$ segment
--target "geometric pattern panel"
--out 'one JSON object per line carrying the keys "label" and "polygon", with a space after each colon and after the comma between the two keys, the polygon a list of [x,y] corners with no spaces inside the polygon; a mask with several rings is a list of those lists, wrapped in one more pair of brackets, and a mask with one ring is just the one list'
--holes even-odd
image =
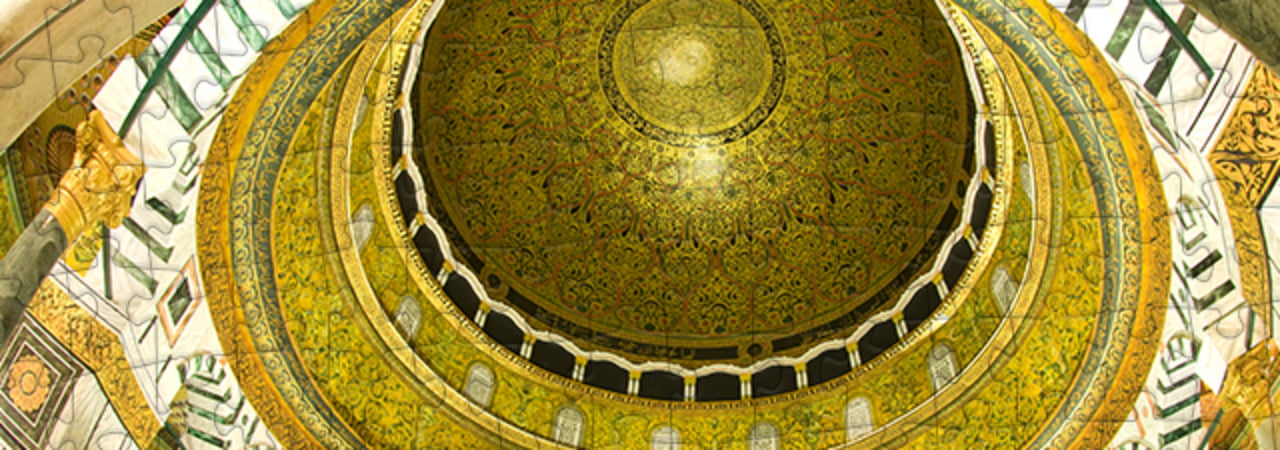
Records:
{"label": "geometric pattern panel", "polygon": [[191,258],[182,269],[179,276],[168,289],[160,302],[156,303],[157,316],[163,326],[167,341],[171,348],[176,345],[179,338],[188,323],[201,303],[203,290],[196,272],[195,259]]}
{"label": "geometric pattern panel", "polygon": [[27,448],[46,447],[48,435],[70,395],[72,386],[86,367],[74,357],[41,326],[28,315],[25,315],[0,355],[0,425],[18,447]]}

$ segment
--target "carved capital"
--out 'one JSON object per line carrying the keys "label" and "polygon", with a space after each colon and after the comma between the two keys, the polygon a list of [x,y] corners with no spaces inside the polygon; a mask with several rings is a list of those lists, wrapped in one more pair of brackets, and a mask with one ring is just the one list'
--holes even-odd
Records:
{"label": "carved capital", "polygon": [[145,170],[142,161],[127,148],[97,110],[90,112],[88,119],[77,127],[77,147],[72,167],[61,179],[51,198],[45,205],[62,226],[68,240],[73,241],[89,226],[100,221],[113,228],[118,226],[128,214],[137,183]]}
{"label": "carved capital", "polygon": [[1273,413],[1273,404],[1270,394],[1272,385],[1280,370],[1280,358],[1277,358],[1270,344],[1262,344],[1255,347],[1231,362],[1228,368],[1220,397],[1230,406],[1238,408],[1251,423],[1257,420],[1271,417]]}

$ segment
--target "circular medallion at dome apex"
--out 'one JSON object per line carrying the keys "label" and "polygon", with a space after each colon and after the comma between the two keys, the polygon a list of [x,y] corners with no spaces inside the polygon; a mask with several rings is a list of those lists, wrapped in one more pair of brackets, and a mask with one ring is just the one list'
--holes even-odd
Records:
{"label": "circular medallion at dome apex", "polygon": [[[744,361],[804,352],[806,344],[849,331],[892,302],[934,261],[945,235],[957,226],[972,162],[973,109],[956,42],[933,2],[905,2],[884,10],[863,2],[845,2],[821,13],[801,7],[802,2],[659,2],[449,2],[432,25],[414,92],[413,127],[430,213],[440,221],[456,254],[486,285],[488,296],[522,310],[535,326],[562,334],[587,350],[610,350],[642,360]],[[739,137],[691,146],[684,139],[741,129]],[[648,133],[636,123],[653,125],[679,138]],[[765,345],[743,345],[744,334]],[[756,127],[752,124],[754,111],[765,111]],[[776,84],[776,105],[768,106]],[[601,51],[612,38],[613,52]]]}
{"label": "circular medallion at dome apex", "polygon": [[[756,422],[776,423],[784,440],[823,448],[846,444],[845,399],[867,397],[877,429],[857,445],[924,446],[937,442],[932,423],[948,425],[947,441],[973,447],[992,442],[990,429],[1003,429],[1001,444],[1009,446],[1043,437],[1046,447],[1103,446],[1120,425],[1096,418],[1127,414],[1159,342],[1137,338],[1159,334],[1159,305],[1167,304],[1168,227],[1148,205],[1161,203],[1158,181],[1133,184],[1153,171],[1142,136],[1115,130],[1132,112],[1125,106],[1110,115],[1086,114],[1085,104],[1127,105],[1104,87],[1116,85],[1101,56],[1085,62],[1085,91],[1065,90],[1056,75],[1080,69],[1079,55],[1026,34],[1018,34],[1019,20],[1047,30],[1056,22],[1034,15],[1054,12],[1048,5],[970,1],[956,25],[988,26],[988,43],[1000,39],[1002,52],[973,50],[973,56],[1012,60],[991,67],[1009,75],[1010,95],[1027,108],[992,119],[1016,121],[1007,130],[1066,132],[1081,145],[997,136],[998,143],[1027,142],[1035,173],[1035,211],[1053,213],[1029,219],[1017,213],[1019,201],[1028,206],[1006,157],[998,164],[992,232],[980,233],[994,263],[1020,258],[1016,243],[1034,244],[1021,292],[1006,320],[996,321],[985,272],[967,270],[940,310],[935,331],[911,332],[893,354],[861,366],[850,374],[785,395],[728,402],[671,402],[622,397],[590,386],[590,363],[585,387],[529,364],[511,347],[499,348],[438,291],[439,266],[427,272],[412,250],[424,217],[394,203],[405,164],[392,130],[409,125],[390,112],[410,109],[396,77],[401,59],[379,57],[378,48],[406,52],[411,38],[381,34],[364,38],[360,27],[376,2],[350,2],[314,13],[313,35],[273,43],[230,106],[227,116],[253,118],[251,123],[222,121],[200,185],[200,265],[207,284],[237,289],[210,289],[208,298],[223,347],[245,357],[229,359],[256,410],[280,411],[262,418],[280,440],[333,448],[343,446],[438,445],[442,437],[463,446],[484,442],[532,448],[554,445],[553,413],[570,404],[583,414],[582,447],[648,447],[650,434],[632,432],[673,426],[684,442],[741,442]],[[947,341],[961,370],[955,383],[935,394],[922,360],[931,347],[911,344]],[[496,378],[492,407],[478,406],[459,393],[474,362],[491,366]],[[406,291],[422,297],[422,326],[414,336],[398,328],[397,302]],[[316,113],[335,104],[325,93],[326,71],[353,68],[340,98],[340,113]],[[345,221],[371,204],[375,223],[363,248]],[[1035,385],[1043,414],[1005,414],[1026,402],[1026,386]],[[1073,326],[1047,327],[1026,317],[1050,317]],[[983,76],[988,101],[1002,89]],[[470,271],[451,258],[454,275]],[[990,427],[966,427],[976,416]],[[324,268],[338,254],[344,266]],[[1020,82],[1042,94],[1029,98]],[[969,288],[974,297],[951,304]],[[1045,67],[1047,71],[1021,72],[1019,67]],[[380,77],[375,90],[363,74]],[[809,387],[818,366],[809,361]],[[330,36],[351,44],[340,46],[323,39]],[[1000,198],[1011,200],[1006,216]],[[426,205],[419,190],[415,204]]]}
{"label": "circular medallion at dome apex", "polygon": [[676,146],[694,147],[723,144],[743,137],[761,124],[777,104],[785,83],[785,52],[778,31],[762,8],[752,0],[658,0],[654,1],[631,1],[617,11],[605,26],[599,52],[600,80],[603,91],[620,117],[646,136]]}

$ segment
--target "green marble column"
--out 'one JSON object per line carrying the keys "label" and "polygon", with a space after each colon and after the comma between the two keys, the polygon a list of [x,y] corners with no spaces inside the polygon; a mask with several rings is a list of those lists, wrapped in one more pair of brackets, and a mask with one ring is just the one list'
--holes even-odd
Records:
{"label": "green marble column", "polygon": [[0,337],[6,340],[20,319],[28,303],[34,295],[41,282],[68,246],[70,242],[61,225],[49,210],[42,210],[27,227],[0,261]]}
{"label": "green marble column", "polygon": [[1280,21],[1280,0],[1186,0],[1184,3],[1220,27],[1250,50],[1253,54],[1273,72],[1280,73]]}

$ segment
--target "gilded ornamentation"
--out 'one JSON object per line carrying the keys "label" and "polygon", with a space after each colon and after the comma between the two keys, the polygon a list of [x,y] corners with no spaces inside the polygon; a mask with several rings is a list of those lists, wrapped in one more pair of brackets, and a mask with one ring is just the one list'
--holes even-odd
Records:
{"label": "gilded ornamentation", "polygon": [[[406,445],[418,447],[475,444],[420,393],[406,389],[394,369],[380,362],[385,349],[368,340],[341,293],[351,289],[333,277],[317,246],[332,250],[332,230],[325,231],[317,217],[318,200],[314,190],[327,184],[304,186],[299,182],[318,183],[315,151],[288,152],[292,135],[260,132],[265,129],[294,130],[312,140],[324,134],[331,119],[321,98],[327,86],[340,85],[350,66],[343,65],[365,42],[387,42],[385,28],[408,11],[388,2],[320,1],[308,7],[318,20],[297,20],[266,48],[245,77],[258,83],[245,83],[228,109],[228,116],[261,114],[262,121],[224,121],[204,169],[199,223],[210,226],[199,234],[201,273],[208,285],[245,287],[241,289],[210,290],[206,295],[226,351],[243,357],[229,358],[245,393],[276,438],[293,446],[324,448]],[[281,241],[285,258],[278,273],[266,233],[272,220],[289,225],[290,242]],[[302,163],[281,174],[281,159]],[[288,181],[277,196],[274,183],[283,175]],[[421,2],[414,9],[419,19],[430,2]],[[255,212],[229,215],[230,210]],[[281,276],[279,291],[274,273]],[[263,178],[251,182],[245,176]],[[383,34],[373,35],[381,25]]]}
{"label": "gilded ornamentation", "polygon": [[161,426],[136,381],[118,336],[105,326],[52,281],[46,280],[40,287],[28,308],[28,313],[45,327],[94,373],[108,398],[131,436],[138,442],[150,442]]}
{"label": "gilded ornamentation", "polygon": [[21,448],[44,448],[49,441],[50,433],[59,423],[58,419],[72,402],[72,392],[87,369],[52,332],[30,316],[25,315],[14,327],[0,357],[0,396],[0,425],[5,428],[6,440]]}
{"label": "gilded ornamentation", "polygon": [[[439,220],[457,257],[481,277],[493,299],[519,309],[535,328],[563,335],[587,351],[613,350],[634,361],[674,360],[691,367],[720,363],[746,364],[776,355],[796,356],[830,336],[848,334],[890,304],[936,259],[946,234],[956,227],[973,163],[974,107],[955,39],[931,2],[901,2],[884,19],[862,2],[841,2],[816,11],[792,2],[654,0],[607,2],[591,6],[541,1],[445,4],[429,35],[412,96],[415,151],[433,217]],[[760,354],[739,351],[738,338],[748,333],[770,341]],[[521,26],[527,13],[537,26],[536,36]],[[831,38],[837,28],[849,38]]]}
{"label": "gilded ornamentation", "polygon": [[5,386],[9,400],[17,407],[28,414],[36,412],[44,403],[48,397],[53,380],[52,374],[38,356],[33,354],[27,354],[19,357],[17,361],[13,363],[6,379]]}
{"label": "gilded ornamentation", "polygon": [[[760,421],[776,425],[779,441],[820,448],[847,444],[845,409],[851,399],[865,397],[877,428],[858,445],[930,445],[929,430],[948,429],[947,441],[958,445],[1013,444],[1044,436],[1043,442],[1057,444],[1106,432],[1088,421],[1112,418],[1105,404],[1132,405],[1131,379],[1140,384],[1153,354],[1142,335],[1160,335],[1144,302],[1165,297],[1147,270],[1167,269],[1167,224],[1151,218],[1161,190],[1141,181],[1150,175],[1142,135],[1110,126],[1124,117],[1070,113],[1124,108],[1110,93],[1080,92],[1079,86],[1107,85],[1105,61],[1075,58],[1075,48],[1034,43],[1055,38],[1004,26],[1011,18],[989,15],[997,5],[977,0],[962,2],[956,20],[985,24],[983,41],[1021,45],[986,53],[1002,59],[982,74],[1002,80],[982,79],[984,95],[1013,98],[993,106],[990,119],[1018,121],[998,128],[1003,158],[1032,165],[1035,201],[1021,195],[1012,170],[993,173],[994,217],[1005,217],[998,240],[983,243],[992,259],[1013,269],[1020,287],[1004,319],[990,286],[992,264],[980,260],[951,291],[961,299],[938,306],[939,320],[928,320],[882,356],[837,379],[780,396],[728,402],[668,402],[630,397],[590,387],[542,370],[487,337],[444,296],[435,273],[427,273],[413,248],[405,221],[395,213],[388,152],[395,104],[403,96],[394,83],[412,38],[367,33],[374,14],[327,14],[285,40],[298,54],[269,51],[227,110],[256,118],[242,123],[223,122],[201,186],[200,262],[207,285],[235,287],[208,293],[214,320],[250,400],[282,441],[330,447],[414,442],[423,434],[460,436],[457,445],[546,445],[557,436],[554,417],[568,404],[581,413],[581,446],[638,448],[650,445],[653,431],[670,425],[684,444],[741,445]],[[939,341],[951,346],[958,371],[950,384],[933,394],[927,364],[929,348]],[[482,409],[461,393],[476,363],[492,370],[491,405]],[[423,300],[417,336],[405,337],[390,319],[405,294]],[[376,204],[367,246],[354,246],[349,227],[354,205]],[[695,264],[714,255],[705,250],[671,254],[689,262],[672,279],[713,281],[714,271]],[[1025,7],[1015,11],[1041,31],[1043,11]],[[722,271],[760,277],[772,272],[748,266]],[[688,227],[667,220],[652,227],[676,234]],[[503,214],[492,205],[471,202],[476,214]],[[1030,395],[1041,395],[1050,405],[1018,402]],[[548,116],[530,116],[528,129],[537,129]],[[529,20],[568,20],[573,15],[547,15]],[[363,42],[366,52],[352,56],[353,42]],[[335,119],[327,108],[335,102],[343,105]],[[338,29],[352,37],[327,42]],[[558,194],[571,201],[582,193],[569,190]],[[501,234],[503,229],[483,228],[479,232]]]}
{"label": "gilded ornamentation", "polygon": [[71,169],[64,174],[46,207],[53,213],[69,239],[77,237],[90,225],[100,221],[112,228],[117,227],[129,212],[136,185],[145,170],[141,160],[126,147],[98,111],[89,112],[89,118],[78,126],[76,132],[76,151]]}
{"label": "gilded ornamentation", "polygon": [[1228,368],[1220,398],[1229,406],[1239,408],[1246,418],[1251,422],[1275,416],[1272,388],[1280,377],[1280,360],[1273,345],[1268,341],[1257,346],[1232,361]]}
{"label": "gilded ornamentation", "polygon": [[64,260],[70,268],[83,276],[91,267],[101,252],[103,237],[102,229],[98,228],[96,229],[88,229],[83,232],[71,247],[64,255]]}
{"label": "gilded ornamentation", "polygon": [[1267,188],[1274,184],[1277,173],[1277,162],[1280,158],[1280,112],[1280,78],[1260,66],[1255,69],[1245,91],[1238,101],[1235,111],[1225,126],[1219,139],[1209,157],[1215,168],[1227,197],[1255,206],[1260,204]]}
{"label": "gilded ornamentation", "polygon": [[[786,77],[786,52],[779,32],[766,11],[754,0],[699,2],[684,0],[625,2],[604,26],[598,55],[601,89],[620,118],[648,137],[675,146],[694,148],[714,147],[743,138],[760,126],[772,113],[783,93]],[[727,68],[752,68],[748,70],[724,70]]]}
{"label": "gilded ornamentation", "polygon": [[59,96],[53,102],[22,134],[15,142],[7,154],[19,179],[15,180],[17,192],[15,197],[24,217],[33,218],[47,201],[65,171],[71,167],[76,149],[76,126],[87,119],[93,108],[93,100],[123,59],[128,56],[137,57],[151,42],[172,16],[164,15],[145,27],[134,36],[110,53]]}
{"label": "gilded ornamentation", "polygon": [[[1254,70],[1246,88],[1208,157],[1224,197],[1236,244],[1245,298],[1256,311],[1265,312],[1270,308],[1271,288],[1268,272],[1269,258],[1265,249],[1258,210],[1268,189],[1275,184],[1280,171],[1280,150],[1277,146],[1280,138],[1276,131],[1280,125],[1280,78],[1259,64]],[[1269,322],[1271,314],[1258,314]]]}

